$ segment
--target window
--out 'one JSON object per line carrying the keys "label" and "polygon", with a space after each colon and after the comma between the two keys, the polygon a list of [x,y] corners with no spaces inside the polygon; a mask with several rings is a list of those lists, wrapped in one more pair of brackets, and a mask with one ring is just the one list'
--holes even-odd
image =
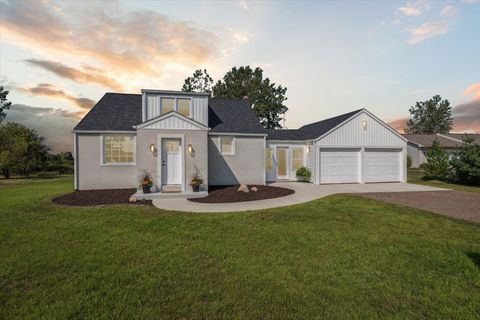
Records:
{"label": "window", "polygon": [[134,136],[114,135],[109,136],[103,136],[103,164],[134,164]]}
{"label": "window", "polygon": [[221,154],[226,155],[234,155],[235,153],[234,141],[234,137],[229,137],[225,136],[220,138],[221,152]]}
{"label": "window", "polygon": [[295,147],[293,148],[292,159],[292,169],[296,171],[297,170],[301,167],[303,166],[303,147]]}
{"label": "window", "polygon": [[190,117],[190,99],[180,98],[178,99],[177,100],[177,112],[187,117]]}
{"label": "window", "polygon": [[175,102],[175,98],[166,98],[162,97],[161,100],[161,113],[163,114],[174,110]]}
{"label": "window", "polygon": [[273,168],[273,150],[270,148],[266,148],[266,154],[265,152],[266,160],[265,162],[266,170],[272,170]]}

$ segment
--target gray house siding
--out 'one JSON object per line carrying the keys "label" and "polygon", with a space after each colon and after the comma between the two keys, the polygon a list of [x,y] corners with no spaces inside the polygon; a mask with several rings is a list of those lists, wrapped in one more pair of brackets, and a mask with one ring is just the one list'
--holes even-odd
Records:
{"label": "gray house siding", "polygon": [[[137,169],[137,165],[129,165],[105,166],[101,164],[101,134],[89,134],[77,133],[77,145],[78,143],[77,156],[78,160],[76,166],[77,170],[76,175],[78,180],[77,187],[79,190],[98,189],[136,188]],[[139,152],[137,147],[137,162]]]}
{"label": "gray house siding", "polygon": [[209,185],[227,185],[250,184],[265,184],[265,141],[264,137],[241,136],[235,136],[235,155],[222,155],[220,151],[220,136],[214,135],[208,136],[208,149]]}

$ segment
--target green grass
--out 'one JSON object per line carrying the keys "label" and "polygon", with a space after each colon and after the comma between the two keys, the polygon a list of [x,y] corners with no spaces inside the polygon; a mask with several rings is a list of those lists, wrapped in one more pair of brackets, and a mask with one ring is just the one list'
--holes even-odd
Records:
{"label": "green grass", "polygon": [[422,169],[414,169],[412,168],[408,170],[408,182],[411,183],[424,185],[442,188],[452,189],[456,190],[472,192],[480,192],[480,186],[471,186],[463,185],[447,182],[436,180],[423,180],[424,172]]}
{"label": "green grass", "polygon": [[71,191],[72,177],[0,186],[0,319],[131,318],[168,319],[334,319],[395,318],[478,319],[480,315],[480,226],[408,208],[351,196],[338,195],[291,207],[243,213],[221,213],[201,214],[168,212],[145,206],[120,206],[85,208],[75,208],[53,205],[50,200],[53,196]]}

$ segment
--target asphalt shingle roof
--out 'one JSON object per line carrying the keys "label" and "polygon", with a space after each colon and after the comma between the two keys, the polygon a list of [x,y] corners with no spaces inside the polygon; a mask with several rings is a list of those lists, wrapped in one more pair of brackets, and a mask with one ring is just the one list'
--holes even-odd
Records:
{"label": "asphalt shingle roof", "polygon": [[439,142],[441,147],[448,148],[456,148],[460,147],[462,143],[458,141],[447,138],[439,135],[433,134],[403,134],[401,135],[409,141],[427,148],[431,147],[435,138]]}
{"label": "asphalt shingle roof", "polygon": [[106,93],[75,127],[74,130],[97,131],[135,131],[133,126],[142,123],[142,98],[141,94]]}
{"label": "asphalt shingle roof", "polygon": [[239,99],[219,99],[211,98],[209,101],[209,127],[211,128],[211,132],[222,133],[233,133],[256,134],[266,134],[266,131],[260,123],[260,121],[251,107],[251,103],[247,100]]}
{"label": "asphalt shingle roof", "polygon": [[444,134],[447,136],[458,140],[463,141],[463,139],[467,137],[469,138],[473,138],[475,144],[479,144],[480,146],[480,134],[461,133],[451,133],[447,134]]}
{"label": "asphalt shingle roof", "polygon": [[[106,93],[78,124],[74,129],[76,131],[135,131],[134,126],[142,123],[142,94]],[[249,101],[243,100],[221,99],[209,99],[209,126],[212,132],[260,134],[267,134],[253,110]]]}
{"label": "asphalt shingle roof", "polygon": [[272,130],[268,130],[269,134],[267,138],[269,140],[306,140],[315,139],[327,132],[351,117],[356,114],[362,111],[364,109],[360,109],[354,111],[320,121],[302,126],[298,129],[282,130],[284,129]]}

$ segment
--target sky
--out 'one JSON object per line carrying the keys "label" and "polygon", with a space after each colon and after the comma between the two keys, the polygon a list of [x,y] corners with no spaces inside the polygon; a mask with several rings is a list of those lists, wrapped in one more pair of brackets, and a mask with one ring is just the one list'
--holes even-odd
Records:
{"label": "sky", "polygon": [[4,121],[18,122],[35,129],[45,137],[53,152],[72,150],[73,138],[71,131],[85,113],[107,92],[140,93],[141,88],[172,90],[180,90],[184,79],[200,68],[206,68],[216,82],[234,66],[248,65],[262,68],[265,76],[277,84],[288,88],[286,126],[290,129],[364,107],[400,131],[404,129],[410,106],[438,94],[452,103],[454,120],[453,132],[480,132],[480,0],[452,1],[267,1],[171,1],[14,1],[0,0],[0,84],[10,91],[8,98],[13,104]]}

